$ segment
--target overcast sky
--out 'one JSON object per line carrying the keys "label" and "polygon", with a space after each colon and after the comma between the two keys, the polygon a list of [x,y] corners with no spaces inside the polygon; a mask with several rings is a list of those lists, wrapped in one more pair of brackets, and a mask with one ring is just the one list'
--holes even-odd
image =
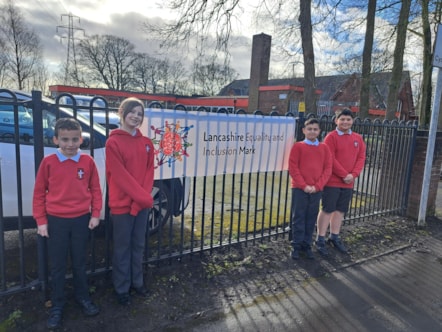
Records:
{"label": "overcast sky", "polygon": [[[97,0],[93,1],[83,0],[15,0],[15,4],[22,12],[29,26],[35,30],[39,36],[44,47],[44,55],[50,69],[55,70],[66,60],[67,52],[67,39],[62,37],[67,35],[69,20],[68,13],[73,14],[73,27],[80,29],[84,29],[84,33],[89,36],[97,34],[99,35],[108,34],[124,38],[133,43],[137,52],[148,53],[154,56],[158,45],[155,41],[150,40],[146,32],[141,30],[142,24],[150,20],[172,19],[174,14],[164,8],[160,8],[159,1],[155,0]],[[231,66],[240,74],[240,78],[248,78],[250,71],[251,45],[253,34],[264,32],[259,30],[253,31],[251,24],[247,24],[243,17],[244,27],[237,27],[237,31],[241,31],[244,35],[239,38],[231,49],[232,59]],[[170,59],[175,60],[184,53],[170,54]],[[82,30],[76,30],[79,39],[82,35]]]}
{"label": "overcast sky", "polygon": [[[146,53],[155,56],[158,49],[158,42],[152,40],[142,28],[142,24],[148,21],[159,22],[165,19],[169,20],[173,19],[175,14],[160,6],[163,1],[157,0],[14,0],[15,5],[19,7],[29,26],[36,31],[42,42],[44,49],[44,55],[49,68],[53,71],[57,70],[61,64],[65,62],[67,53],[67,40],[60,37],[67,36],[67,27],[69,23],[68,14],[73,14],[73,24],[76,29],[85,29],[77,32],[79,38],[83,30],[86,36],[109,34],[124,38],[133,43],[137,52]],[[256,1],[252,0],[241,0],[242,10],[240,18],[233,26],[233,33],[236,37],[230,48],[231,57],[231,66],[240,74],[239,78],[249,78],[250,74],[251,47],[253,35],[260,33],[273,34],[271,25],[265,19],[256,21],[251,17]],[[361,54],[365,25],[361,24],[359,30],[351,29],[351,39],[341,40],[333,39],[329,32],[328,26],[319,31],[320,26],[316,25],[314,34],[315,58],[317,76],[337,74],[332,69],[333,61],[339,60],[339,52]],[[270,71],[277,74],[281,73],[286,75],[296,68],[297,75],[302,75],[303,71],[301,52],[288,61],[280,59],[274,49],[284,43],[278,40],[278,34],[272,36],[272,48]],[[422,54],[415,45],[411,49],[414,60],[406,52],[405,69],[419,69],[419,58],[416,64],[412,63]],[[337,17],[350,17],[355,20],[364,18],[366,14],[355,7],[346,12],[337,12]],[[281,9],[281,18],[283,13],[290,13],[295,2],[287,1]],[[179,50],[170,53],[168,57],[173,61],[187,55]],[[386,26],[379,17],[376,34],[385,34],[380,27]],[[392,51],[394,47],[394,41],[384,45]],[[190,64],[193,58],[184,58],[182,62]],[[412,39],[416,37],[410,33]]]}

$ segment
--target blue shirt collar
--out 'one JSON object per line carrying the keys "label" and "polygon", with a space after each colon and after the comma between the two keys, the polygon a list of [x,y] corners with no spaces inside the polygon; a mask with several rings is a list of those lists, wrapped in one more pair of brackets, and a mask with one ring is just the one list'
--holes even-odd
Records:
{"label": "blue shirt collar", "polygon": [[336,130],[339,136],[345,135],[346,134],[350,135],[352,134],[352,130],[351,129],[346,133],[343,132],[336,128]]}
{"label": "blue shirt collar", "polygon": [[80,158],[81,153],[79,149],[77,153],[77,154],[72,157],[69,158],[64,155],[57,149],[56,152],[56,154],[60,162],[63,162],[70,159],[78,163]]}
{"label": "blue shirt collar", "polygon": [[303,142],[308,145],[314,146],[318,146],[319,144],[319,142],[317,138],[314,142],[313,142],[307,139],[303,139],[305,140]]}

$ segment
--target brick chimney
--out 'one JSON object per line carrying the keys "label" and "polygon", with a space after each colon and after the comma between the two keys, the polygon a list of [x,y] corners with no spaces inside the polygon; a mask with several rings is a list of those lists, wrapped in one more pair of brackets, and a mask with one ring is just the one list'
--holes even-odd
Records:
{"label": "brick chimney", "polygon": [[271,36],[261,33],[253,36],[252,51],[251,67],[249,85],[249,90],[248,113],[252,113],[259,109],[259,87],[262,85],[266,85],[268,81],[270,59],[271,47]]}

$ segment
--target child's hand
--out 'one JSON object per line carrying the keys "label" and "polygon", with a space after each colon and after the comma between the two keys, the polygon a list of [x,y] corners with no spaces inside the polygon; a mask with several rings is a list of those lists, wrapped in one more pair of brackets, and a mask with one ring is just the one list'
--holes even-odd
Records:
{"label": "child's hand", "polygon": [[307,185],[304,190],[305,193],[311,194],[315,192],[315,190],[314,186],[311,186]]}
{"label": "child's hand", "polygon": [[48,230],[48,225],[46,224],[42,225],[39,225],[37,230],[37,234],[38,234],[43,237],[49,237]]}
{"label": "child's hand", "polygon": [[96,217],[91,217],[90,221],[89,222],[89,229],[91,229],[91,230],[98,226],[100,222],[100,219]]}
{"label": "child's hand", "polygon": [[344,183],[349,184],[353,182],[354,180],[354,178],[352,174],[348,174],[347,176],[343,178]]}

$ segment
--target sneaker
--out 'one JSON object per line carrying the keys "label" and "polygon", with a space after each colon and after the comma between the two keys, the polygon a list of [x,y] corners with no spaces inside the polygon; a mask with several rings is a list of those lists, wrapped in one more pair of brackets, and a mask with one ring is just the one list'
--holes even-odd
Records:
{"label": "sneaker", "polygon": [[122,294],[117,294],[117,300],[119,304],[123,306],[127,306],[130,305],[130,298],[129,293],[120,293]]}
{"label": "sneaker", "polygon": [[47,321],[47,328],[52,330],[53,329],[57,329],[61,327],[62,315],[62,308],[58,307],[52,307],[50,311],[48,320]]}
{"label": "sneaker", "polygon": [[315,241],[315,245],[317,250],[321,256],[326,257],[329,255],[328,251],[326,247],[325,242],[321,242]]}
{"label": "sneaker", "polygon": [[305,254],[307,258],[307,259],[314,260],[314,256],[312,251],[311,246],[306,246],[302,248],[302,250]]}
{"label": "sneaker", "polygon": [[293,249],[291,253],[291,258],[294,260],[298,260],[299,258],[299,250],[297,249]]}
{"label": "sneaker", "polygon": [[328,243],[335,247],[336,249],[342,253],[347,253],[347,249],[346,248],[339,237],[335,239],[330,238],[328,239]]}
{"label": "sneaker", "polygon": [[143,298],[145,298],[149,296],[149,291],[144,285],[140,287],[134,287],[133,289],[136,296]]}
{"label": "sneaker", "polygon": [[90,300],[82,300],[78,301],[79,306],[80,305],[85,316],[87,316],[91,317],[97,315],[100,311],[99,307],[96,305]]}

